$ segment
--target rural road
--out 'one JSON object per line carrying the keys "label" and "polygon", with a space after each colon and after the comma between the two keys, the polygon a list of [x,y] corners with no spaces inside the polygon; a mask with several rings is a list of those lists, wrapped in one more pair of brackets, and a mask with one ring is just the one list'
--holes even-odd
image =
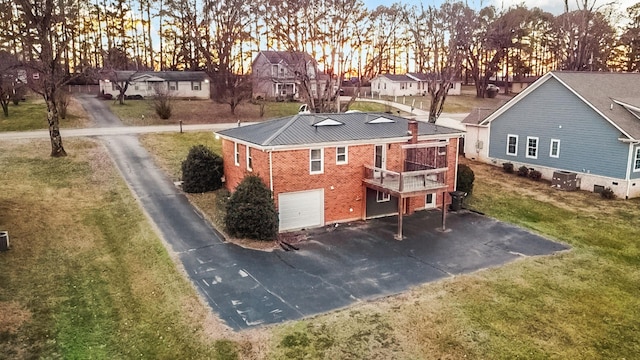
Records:
{"label": "rural road", "polygon": [[114,162],[131,190],[173,254],[177,255],[194,286],[223,321],[234,330],[298,319],[346,307],[355,303],[399,293],[423,283],[500,265],[521,257],[541,255],[563,250],[567,247],[513,226],[466,211],[448,214],[447,224],[452,231],[444,233],[436,230],[440,227],[440,213],[436,211],[421,211],[404,219],[404,241],[392,241],[397,219],[392,217],[314,229],[305,233],[307,240],[298,244],[299,251],[281,251],[266,252],[247,249],[226,242],[191,205],[186,197],[155,164],[151,156],[140,144],[135,134],[152,130],[123,128],[113,114],[94,108],[102,103],[90,101],[84,105],[90,114],[108,118],[95,119],[97,124],[110,124],[105,128],[70,130],[63,136],[96,136],[104,142]]}

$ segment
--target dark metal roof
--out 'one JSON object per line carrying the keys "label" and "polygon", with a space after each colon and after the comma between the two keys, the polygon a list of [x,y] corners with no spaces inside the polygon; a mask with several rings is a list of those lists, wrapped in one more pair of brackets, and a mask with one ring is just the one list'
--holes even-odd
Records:
{"label": "dark metal roof", "polygon": [[166,81],[203,81],[208,78],[207,73],[200,71],[116,71],[116,77],[117,81],[124,81],[141,77],[145,76],[151,76],[163,79]]}
{"label": "dark metal roof", "polygon": [[[338,142],[370,141],[380,141],[386,139],[408,137],[408,127],[409,119],[383,113],[341,113],[337,114],[300,114],[289,117],[281,118],[250,125],[228,129],[218,132],[220,135],[265,147],[301,145]],[[418,136],[441,135],[445,138],[461,134],[458,130],[418,121]],[[343,123],[343,125],[323,126],[313,126],[326,119],[330,119]],[[394,121],[390,123],[381,123],[369,124],[368,122],[382,116]]]}

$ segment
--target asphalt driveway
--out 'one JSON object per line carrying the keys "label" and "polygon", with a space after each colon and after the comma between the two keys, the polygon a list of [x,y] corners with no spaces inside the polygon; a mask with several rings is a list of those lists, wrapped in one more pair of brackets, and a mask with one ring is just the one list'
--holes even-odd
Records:
{"label": "asphalt driveway", "polygon": [[[235,330],[296,319],[348,306],[362,300],[369,300],[401,292],[420,284],[454,275],[503,264],[519,257],[548,254],[568,248],[521,229],[471,212],[451,213],[446,223],[452,231],[443,233],[436,230],[440,225],[440,213],[433,211],[419,212],[404,219],[404,241],[395,241],[396,217],[391,217],[345,226],[323,228],[307,232],[308,240],[299,244],[300,251],[282,251],[265,252],[246,249],[228,243],[210,226],[159,168],[134,135],[113,135],[100,137],[129,187],[171,251],[178,256],[192,282],[223,321]],[[90,113],[107,119],[96,120],[98,124],[117,125],[117,118],[102,109]],[[83,103],[88,110],[104,106],[102,102]]]}
{"label": "asphalt driveway", "polygon": [[235,329],[296,319],[341,308],[363,300],[370,300],[405,291],[417,285],[451,276],[497,266],[521,257],[550,254],[567,249],[565,245],[554,242],[513,226],[467,211],[449,214],[447,222],[452,231],[444,233],[436,230],[440,225],[440,211],[418,212],[404,219],[405,241],[393,241],[396,223],[395,217],[372,220],[347,226],[329,227],[308,232],[308,240],[299,244],[300,251],[277,250],[270,253],[245,249],[229,244],[196,249],[180,256],[190,275],[222,319]]}

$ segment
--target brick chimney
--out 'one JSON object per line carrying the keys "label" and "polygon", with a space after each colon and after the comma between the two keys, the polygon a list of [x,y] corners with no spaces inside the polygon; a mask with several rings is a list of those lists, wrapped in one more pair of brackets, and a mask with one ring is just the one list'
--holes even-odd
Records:
{"label": "brick chimney", "polygon": [[409,143],[414,144],[418,143],[418,122],[415,120],[410,120],[408,124],[408,132],[411,136],[412,137],[409,141]]}

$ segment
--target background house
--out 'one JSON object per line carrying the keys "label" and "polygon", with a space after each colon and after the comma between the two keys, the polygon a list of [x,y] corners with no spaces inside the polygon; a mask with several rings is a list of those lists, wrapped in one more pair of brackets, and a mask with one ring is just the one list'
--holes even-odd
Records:
{"label": "background house", "polygon": [[281,231],[321,226],[327,224],[398,214],[410,213],[419,209],[432,208],[441,203],[444,195],[447,203],[451,202],[447,193],[455,189],[457,161],[458,139],[462,135],[461,131],[390,115],[373,113],[344,113],[340,114],[303,114],[225,130],[218,132],[223,141],[222,146],[226,186],[232,192],[248,172],[261,177],[272,191],[279,213]]}
{"label": "background house", "polygon": [[129,85],[125,95],[130,96],[139,95],[143,97],[152,97],[156,95],[158,91],[168,92],[173,96],[177,98],[210,99],[210,80],[205,72],[195,71],[114,71],[114,72],[103,75],[99,85],[101,94],[110,94],[115,98],[120,94],[117,86],[114,82],[119,83],[122,87],[129,80]]}
{"label": "background house", "polygon": [[524,165],[542,172],[543,178],[552,179],[557,171],[575,173],[580,189],[595,191],[610,187],[617,196],[624,198],[640,197],[640,73],[560,72],[550,72],[484,119],[478,116],[476,124],[471,118],[466,123],[467,131],[465,157],[500,165],[505,162],[512,162],[517,167]]}
{"label": "background house", "polygon": [[[382,96],[411,96],[426,95],[428,92],[428,82],[429,74],[421,73],[409,73],[405,74],[382,74],[377,76],[371,80],[371,90],[374,94],[378,94]],[[448,95],[461,95],[461,81],[457,80],[454,80],[448,92]]]}
{"label": "background house", "polygon": [[256,56],[252,64],[251,78],[253,87],[252,94],[253,98],[274,99],[297,99],[300,95],[300,90],[301,82],[303,77],[308,77],[310,90],[312,97],[318,97],[318,85],[320,84],[321,92],[326,86],[325,84],[329,82],[330,86],[329,90],[333,90],[330,79],[328,75],[318,70],[318,64],[309,54],[301,52],[281,51],[260,51]]}

